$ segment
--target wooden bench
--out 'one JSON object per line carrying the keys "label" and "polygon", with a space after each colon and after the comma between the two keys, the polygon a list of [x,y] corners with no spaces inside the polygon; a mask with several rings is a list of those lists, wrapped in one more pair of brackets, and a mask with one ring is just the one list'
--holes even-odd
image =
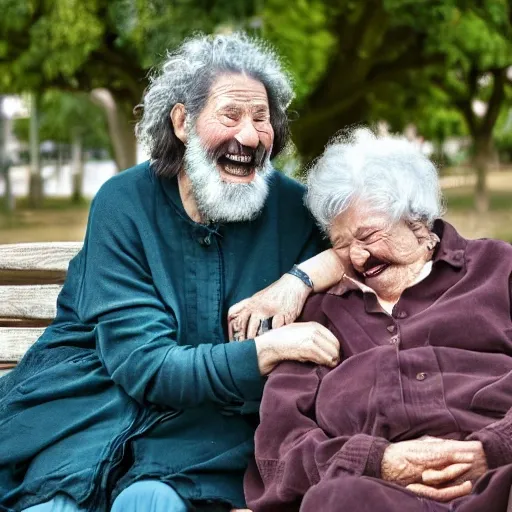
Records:
{"label": "wooden bench", "polygon": [[65,278],[69,262],[82,247],[82,242],[56,242],[54,243],[35,243],[0,245],[0,376],[11,370],[23,356],[28,349],[39,337],[56,314],[56,300]]}

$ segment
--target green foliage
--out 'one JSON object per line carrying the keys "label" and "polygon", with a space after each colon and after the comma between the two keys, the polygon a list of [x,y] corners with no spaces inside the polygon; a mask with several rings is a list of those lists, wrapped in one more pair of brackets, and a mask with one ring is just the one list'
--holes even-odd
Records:
{"label": "green foliage", "polygon": [[[244,29],[268,39],[284,57],[295,80],[297,97],[293,106],[301,114],[292,127],[301,154],[306,157],[318,155],[331,134],[351,124],[377,121],[385,117],[396,130],[413,121],[424,136],[440,141],[449,136],[471,132],[469,113],[473,99],[490,100],[494,89],[492,70],[512,65],[512,31],[510,25],[511,0],[313,0],[132,0],[0,0],[0,92],[57,90],[88,92],[97,87],[108,88],[125,113],[129,113],[143,93],[149,68],[162,60],[166,52],[197,31],[211,32]],[[67,105],[56,103],[65,111]],[[61,125],[56,115],[54,125]]]}
{"label": "green foliage", "polygon": [[512,163],[512,101],[509,100],[506,106],[502,111],[496,126],[494,139],[496,148],[500,156],[500,159],[508,163]]}
{"label": "green foliage", "polygon": [[295,80],[296,101],[294,106],[300,106],[325,72],[330,57],[335,48],[337,38],[329,29],[329,15],[331,11],[322,0],[297,0],[293,2],[288,2],[281,0],[266,0],[263,13],[261,33],[278,48],[280,53],[285,59]]}
{"label": "green foliage", "polygon": [[[105,117],[102,109],[92,103],[85,93],[67,93],[51,90],[42,95],[40,110],[40,141],[49,140],[60,143],[71,144],[74,133],[81,135],[85,149],[106,149],[110,151],[110,142],[107,130]],[[16,135],[21,141],[29,142],[29,119],[20,119],[15,122],[14,129]]]}

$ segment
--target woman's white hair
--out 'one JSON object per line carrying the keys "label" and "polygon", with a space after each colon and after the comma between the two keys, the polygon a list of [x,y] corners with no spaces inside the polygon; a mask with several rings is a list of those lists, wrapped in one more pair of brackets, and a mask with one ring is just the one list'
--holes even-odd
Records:
{"label": "woman's white hair", "polygon": [[314,162],[309,173],[306,203],[321,228],[327,233],[335,217],[344,212],[357,201],[362,203],[374,212],[387,214],[391,224],[403,220],[424,222],[430,229],[435,219],[443,215],[443,204],[437,170],[433,163],[415,146],[403,138],[395,137],[379,137],[367,128],[358,128],[334,139],[327,146],[322,156]]}

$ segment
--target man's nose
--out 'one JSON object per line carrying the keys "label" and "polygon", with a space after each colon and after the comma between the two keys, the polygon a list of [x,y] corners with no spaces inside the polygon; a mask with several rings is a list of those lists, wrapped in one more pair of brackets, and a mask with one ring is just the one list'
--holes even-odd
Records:
{"label": "man's nose", "polygon": [[259,135],[253,124],[251,120],[247,119],[243,123],[239,132],[235,135],[235,139],[242,145],[256,149],[260,143]]}
{"label": "man's nose", "polygon": [[350,259],[353,266],[358,272],[364,272],[364,266],[366,262],[370,256],[370,253],[365,249],[357,245],[352,245],[350,248]]}

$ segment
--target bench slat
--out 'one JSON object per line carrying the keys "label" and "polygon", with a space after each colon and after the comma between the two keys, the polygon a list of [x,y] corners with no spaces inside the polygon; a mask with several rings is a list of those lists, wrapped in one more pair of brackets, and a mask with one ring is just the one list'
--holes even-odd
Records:
{"label": "bench slat", "polygon": [[59,285],[39,285],[25,286],[0,286],[0,318],[12,318],[54,319],[56,312],[56,299],[62,287]]}
{"label": "bench slat", "polygon": [[42,334],[45,329],[43,328],[0,328],[0,363],[11,362],[17,362],[23,357],[25,353]]}
{"label": "bench slat", "polygon": [[0,284],[17,284],[62,283],[65,278],[69,262],[79,251],[82,246],[82,242],[59,242],[55,243],[32,243],[0,245]]}

